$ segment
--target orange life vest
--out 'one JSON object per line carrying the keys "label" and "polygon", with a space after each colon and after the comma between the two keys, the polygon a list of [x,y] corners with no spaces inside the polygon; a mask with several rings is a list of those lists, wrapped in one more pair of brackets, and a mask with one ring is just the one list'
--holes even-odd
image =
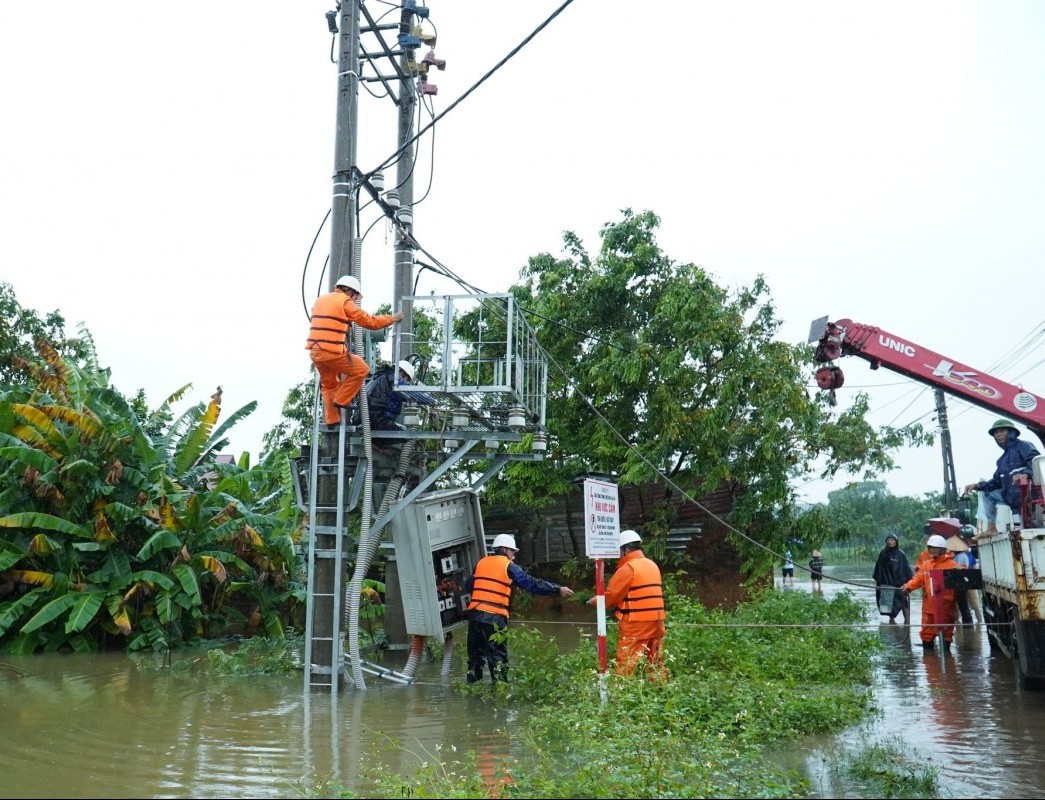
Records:
{"label": "orange life vest", "polygon": [[346,348],[346,343],[350,325],[350,321],[345,310],[345,304],[351,299],[345,294],[337,290],[318,296],[312,310],[309,337],[306,344],[306,350],[318,344],[321,349],[336,352],[343,352]]}
{"label": "orange life vest", "polygon": [[634,570],[634,577],[626,595],[614,612],[619,621],[626,616],[629,621],[640,622],[666,619],[665,608],[660,569],[653,560],[644,557],[631,560],[626,564]]}
{"label": "orange life vest", "polygon": [[509,605],[511,594],[511,580],[508,575],[509,558],[502,555],[485,556],[477,563],[473,577],[473,583],[471,597],[467,610],[479,610],[501,615],[507,618],[509,614]]}
{"label": "orange life vest", "polygon": [[[931,577],[931,571],[957,569],[958,565],[955,561],[951,552],[946,551],[939,556],[934,557],[930,555],[926,558],[919,557],[920,570],[904,586],[910,593],[922,588],[924,593],[923,606],[923,613],[932,607],[929,600],[934,594]],[[955,590],[944,587],[942,594],[945,604],[955,604],[957,600]]]}

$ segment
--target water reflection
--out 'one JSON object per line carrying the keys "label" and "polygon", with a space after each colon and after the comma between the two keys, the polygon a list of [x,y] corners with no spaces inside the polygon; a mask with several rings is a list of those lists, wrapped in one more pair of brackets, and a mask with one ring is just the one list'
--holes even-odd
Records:
{"label": "water reflection", "polygon": [[[423,760],[440,756],[459,761],[469,751],[477,753],[480,769],[492,778],[504,757],[524,758],[508,731],[525,711],[489,698],[456,693],[451,683],[464,673],[463,652],[455,654],[451,680],[441,677],[441,663],[424,661],[418,668],[419,684],[403,685],[368,678],[366,692],[348,687],[335,697],[303,691],[301,676],[221,678],[157,668],[139,668],[135,658],[120,654],[0,657],[0,763],[5,782],[0,793],[8,797],[218,798],[308,796],[331,780],[361,792],[380,763],[409,775]],[[1045,693],[1020,691],[1010,661],[991,652],[982,624],[958,628],[950,654],[921,652],[916,625],[880,624],[866,568],[826,570],[825,598],[847,589],[866,602],[869,622],[886,647],[873,684],[878,714],[836,737],[816,737],[779,756],[789,766],[805,771],[820,797],[851,796],[832,769],[841,754],[880,740],[902,744],[910,758],[939,766],[942,795],[956,797],[1045,797],[1045,778],[1036,753],[1045,745]],[[537,626],[568,650],[586,630],[559,617]],[[400,670],[407,655],[391,653],[384,666]],[[865,584],[866,589],[832,582],[832,575]],[[912,598],[912,620],[920,620],[920,594]],[[801,579],[794,591],[809,591]]]}
{"label": "water reflection", "polygon": [[[830,771],[840,745],[855,749],[873,742],[903,743],[907,757],[938,767],[942,797],[1045,797],[1045,771],[1035,753],[1045,742],[1045,693],[1019,690],[1010,660],[991,651],[984,625],[957,626],[951,651],[922,651],[915,621],[910,628],[901,624],[878,624],[878,633],[885,647],[881,669],[876,672],[873,686],[880,711],[869,723],[858,725],[839,737],[815,742],[813,755],[806,759],[805,767],[824,797],[843,795]],[[826,597],[844,589],[867,601],[870,623],[881,619],[874,605],[874,591],[829,581],[825,581]],[[827,574],[852,582],[865,582],[871,568],[829,568]],[[921,620],[921,593],[912,596],[911,621]]]}
{"label": "water reflection", "polygon": [[349,688],[336,696],[303,692],[301,676],[217,678],[158,669],[139,669],[133,658],[120,654],[8,657],[0,668],[0,766],[4,774],[3,797],[149,797],[166,798],[277,797],[313,794],[313,787],[333,781],[355,789],[363,776],[360,765],[373,764],[376,752],[392,768],[410,775],[422,760],[455,750],[463,754],[483,742],[489,759],[508,756],[507,712],[483,707],[481,698],[458,695],[440,676],[438,663],[418,668],[419,685],[369,683],[366,692]]}

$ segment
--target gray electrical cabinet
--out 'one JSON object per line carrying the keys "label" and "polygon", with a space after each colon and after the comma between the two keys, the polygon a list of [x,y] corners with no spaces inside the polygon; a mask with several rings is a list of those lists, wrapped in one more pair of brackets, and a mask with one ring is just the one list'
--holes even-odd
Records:
{"label": "gray electrical cabinet", "polygon": [[396,516],[390,524],[405,632],[410,635],[443,637],[447,629],[465,621],[469,596],[465,591],[465,584],[479,560],[487,554],[479,499],[475,491],[467,488],[456,488],[422,495]]}

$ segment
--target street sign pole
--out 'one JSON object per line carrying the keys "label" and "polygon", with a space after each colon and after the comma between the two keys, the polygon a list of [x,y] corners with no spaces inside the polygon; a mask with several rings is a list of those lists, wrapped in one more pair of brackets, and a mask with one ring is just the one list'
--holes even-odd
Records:
{"label": "street sign pole", "polygon": [[606,639],[606,605],[605,601],[604,558],[617,558],[619,554],[619,513],[618,492],[616,484],[586,478],[585,482],[586,556],[595,560],[596,593],[595,598],[598,636],[597,643],[600,695],[602,702],[607,702],[606,681],[608,666]]}

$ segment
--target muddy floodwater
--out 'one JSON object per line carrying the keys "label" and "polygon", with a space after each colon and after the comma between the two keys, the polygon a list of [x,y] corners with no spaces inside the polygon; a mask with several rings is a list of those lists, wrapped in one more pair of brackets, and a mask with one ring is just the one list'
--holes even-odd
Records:
{"label": "muddy floodwater", "polygon": [[[441,662],[422,660],[415,685],[403,685],[368,676],[365,692],[348,686],[335,697],[304,690],[302,676],[216,677],[162,669],[160,663],[123,654],[0,656],[0,757],[3,797],[222,798],[308,796],[331,779],[354,789],[365,785],[361,764],[373,763],[375,751],[383,762],[410,773],[420,760],[474,750],[486,765],[515,754],[505,731],[526,709],[506,710],[454,691],[452,683],[463,674],[462,652],[456,652],[450,678],[443,677]],[[832,768],[844,752],[878,741],[901,742],[909,754],[939,767],[942,797],[1045,797],[1045,769],[1039,754],[1045,746],[1045,693],[1019,691],[1010,661],[991,652],[983,626],[960,630],[950,654],[923,654],[917,635],[921,595],[913,596],[912,626],[880,624],[871,589],[835,582],[832,577],[869,584],[870,567],[835,569],[826,568],[825,595],[847,589],[868,603],[868,625],[888,647],[873,685],[880,713],[837,736],[812,738],[773,757],[808,776],[818,797],[857,797]],[[546,621],[537,624],[565,648],[575,644],[585,624]],[[381,663],[395,670],[406,655],[392,653]],[[810,591],[801,574],[793,591]]]}
{"label": "muddy floodwater", "polygon": [[[856,587],[851,583],[870,582],[871,567],[861,568],[826,569],[824,587],[826,597],[846,589],[867,602],[868,618],[887,648],[874,680],[875,701],[882,711],[873,719],[838,736],[815,738],[784,761],[806,772],[820,797],[847,797],[847,787],[831,773],[841,749],[874,742],[905,743],[906,753],[939,767],[940,797],[985,798],[1045,798],[1045,762],[1039,755],[1045,745],[1045,692],[1020,691],[1012,663],[1003,654],[992,652],[983,624],[957,628],[949,655],[937,648],[926,654],[920,644],[921,592],[912,595],[911,627],[889,624],[874,605],[874,589]],[[808,591],[808,583],[799,578],[795,591]],[[832,575],[848,583],[829,580]]]}

